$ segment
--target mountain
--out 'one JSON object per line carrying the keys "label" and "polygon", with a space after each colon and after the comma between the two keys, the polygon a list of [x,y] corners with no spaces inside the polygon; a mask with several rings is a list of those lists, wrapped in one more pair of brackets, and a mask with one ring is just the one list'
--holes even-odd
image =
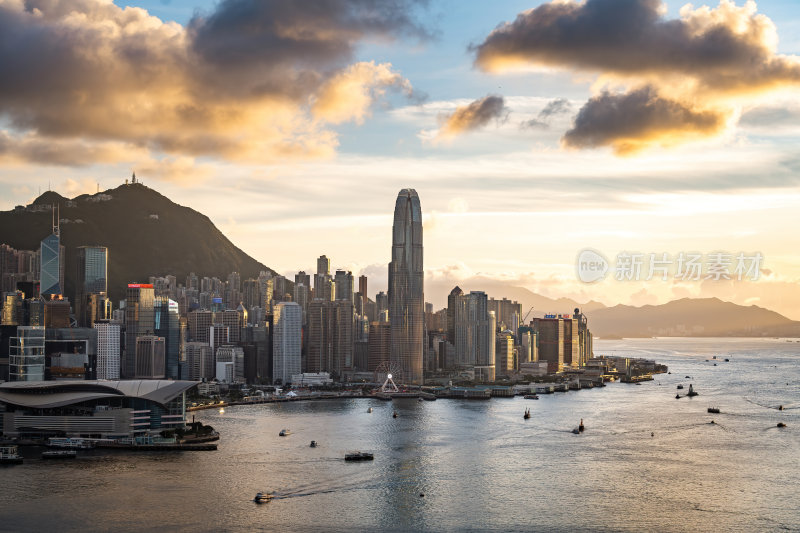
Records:
{"label": "mountain", "polygon": [[695,299],[685,298],[658,305],[647,305],[640,307],[621,305],[595,310],[587,314],[590,328],[595,336],[606,337],[696,336],[800,336],[800,322],[794,321],[775,312],[755,305],[743,306],[713,298]]}
{"label": "mountain", "polygon": [[25,208],[20,206],[11,211],[0,212],[0,242],[21,250],[37,250],[42,239],[52,232],[50,205],[57,204],[60,209],[61,244],[65,246],[65,294],[73,297],[76,274],[76,248],[85,245],[102,245],[109,249],[108,271],[110,296],[115,302],[125,297],[125,285],[130,282],[146,282],[149,276],[175,275],[181,284],[191,271],[201,276],[226,278],[230,272],[238,271],[243,279],[257,276],[260,271],[275,272],[249,256],[228,240],[205,215],[176,203],[152,189],[138,183],[125,185],[93,195],[82,195],[70,200],[52,191],[45,192]]}

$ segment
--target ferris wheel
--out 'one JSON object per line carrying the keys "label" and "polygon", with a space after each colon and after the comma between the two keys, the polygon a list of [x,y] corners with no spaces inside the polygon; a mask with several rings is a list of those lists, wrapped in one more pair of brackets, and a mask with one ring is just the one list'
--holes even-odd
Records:
{"label": "ferris wheel", "polygon": [[378,383],[383,379],[383,384],[381,388],[381,392],[398,392],[399,390],[395,382],[403,383],[403,368],[397,363],[391,363],[387,361],[384,361],[377,366],[374,372],[374,382]]}

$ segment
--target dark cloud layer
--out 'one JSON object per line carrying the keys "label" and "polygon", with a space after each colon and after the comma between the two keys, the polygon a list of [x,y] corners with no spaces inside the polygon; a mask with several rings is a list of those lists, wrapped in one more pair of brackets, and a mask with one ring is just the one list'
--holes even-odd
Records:
{"label": "dark cloud layer", "polygon": [[[481,43],[473,46],[476,65],[483,70],[494,71],[533,66],[555,67],[593,72],[626,87],[627,94],[601,96],[589,102],[578,117],[580,121],[563,141],[570,146],[591,146],[616,145],[615,132],[640,130],[644,136],[635,145],[645,147],[649,142],[660,144],[667,136],[673,144],[680,140],[681,129],[689,140],[704,132],[709,136],[720,132],[722,128],[705,126],[710,114],[733,116],[736,99],[746,98],[777,88],[800,83],[800,62],[797,57],[776,55],[777,32],[768,17],[757,14],[754,1],[739,7],[731,0],[721,0],[716,8],[684,6],[678,19],[664,19],[661,0],[587,0],[583,2],[551,2],[519,14],[514,21],[499,26]],[[610,116],[643,109],[645,117]],[[647,117],[668,120],[661,127]],[[538,118],[529,126],[536,127],[544,121]],[[649,104],[642,106],[645,93]],[[604,127],[610,127],[606,134],[601,133]],[[681,117],[687,121],[681,127]]]}
{"label": "dark cloud layer", "polygon": [[[192,156],[209,155],[232,159],[265,160],[288,155],[324,155],[336,148],[336,136],[324,124],[363,120],[374,100],[392,88],[411,95],[411,85],[387,63],[353,62],[355,48],[362,39],[390,40],[402,37],[425,39],[428,31],[415,19],[415,0],[321,0],[313,2],[286,2],[278,0],[223,0],[209,13],[198,13],[186,28],[175,23],[165,23],[139,8],[122,8],[103,0],[27,0],[23,2],[0,2],[0,116],[13,126],[5,135],[5,146],[31,146],[31,134],[42,140],[77,140],[83,143],[123,143],[99,151],[105,154],[120,153],[121,145]],[[29,148],[18,155],[43,153]]]}
{"label": "dark cloud layer", "polygon": [[498,95],[487,95],[486,97],[476,100],[465,106],[458,107],[453,113],[443,118],[443,125],[440,131],[441,136],[450,137],[469,131],[475,130],[483,127],[493,120],[500,120],[504,119],[507,113],[504,98]]}
{"label": "dark cloud layer", "polygon": [[679,102],[660,97],[654,88],[647,87],[623,94],[604,93],[589,100],[579,112],[572,128],[564,136],[563,141],[566,146],[574,148],[593,148],[611,145],[617,154],[624,155],[635,153],[651,143],[666,145],[674,144],[679,137],[693,135],[699,137],[705,137],[718,132],[724,127],[726,116],[713,111],[698,111]]}

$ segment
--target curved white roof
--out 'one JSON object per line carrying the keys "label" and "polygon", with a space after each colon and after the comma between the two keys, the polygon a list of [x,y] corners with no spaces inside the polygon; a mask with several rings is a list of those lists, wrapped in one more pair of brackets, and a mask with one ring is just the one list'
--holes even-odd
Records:
{"label": "curved white roof", "polygon": [[96,399],[119,396],[146,399],[163,405],[195,386],[200,382],[192,381],[150,380],[125,380],[117,381],[95,380],[65,380],[63,381],[30,381],[8,382],[0,384],[0,402],[8,403],[25,407],[40,408],[58,407]]}

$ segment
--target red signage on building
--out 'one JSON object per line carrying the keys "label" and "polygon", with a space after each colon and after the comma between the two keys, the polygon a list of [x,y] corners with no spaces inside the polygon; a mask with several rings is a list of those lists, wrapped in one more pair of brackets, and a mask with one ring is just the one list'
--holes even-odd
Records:
{"label": "red signage on building", "polygon": [[128,288],[153,288],[153,284],[146,284],[130,283],[132,284],[128,284]]}

